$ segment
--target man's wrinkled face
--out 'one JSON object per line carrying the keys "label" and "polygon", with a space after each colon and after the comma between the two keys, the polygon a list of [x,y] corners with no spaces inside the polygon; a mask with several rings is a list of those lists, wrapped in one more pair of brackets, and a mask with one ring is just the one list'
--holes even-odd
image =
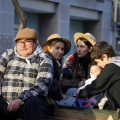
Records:
{"label": "man's wrinkled face", "polygon": [[36,39],[35,41],[30,39],[21,39],[16,42],[16,47],[18,54],[22,56],[23,57],[27,57],[31,55],[35,50],[37,45],[38,45],[38,41]]}

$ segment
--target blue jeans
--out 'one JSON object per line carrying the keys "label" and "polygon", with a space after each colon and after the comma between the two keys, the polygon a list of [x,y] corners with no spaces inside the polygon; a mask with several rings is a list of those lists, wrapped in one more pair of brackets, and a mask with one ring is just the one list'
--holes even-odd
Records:
{"label": "blue jeans", "polygon": [[76,99],[75,97],[76,97],[77,88],[69,88],[66,93],[67,98],[65,99],[64,99],[57,101],[56,102],[57,105],[68,106],[72,106]]}
{"label": "blue jeans", "polygon": [[59,101],[56,101],[57,106],[58,105],[67,106],[72,106],[76,99],[75,97],[67,97],[67,99],[63,99]]}
{"label": "blue jeans", "polygon": [[66,96],[75,97],[76,97],[77,89],[79,88],[69,88],[66,93]]}

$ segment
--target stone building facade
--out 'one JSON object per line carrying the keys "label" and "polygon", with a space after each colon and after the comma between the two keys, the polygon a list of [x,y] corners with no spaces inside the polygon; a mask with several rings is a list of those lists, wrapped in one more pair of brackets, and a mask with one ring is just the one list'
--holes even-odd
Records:
{"label": "stone building facade", "polygon": [[[70,40],[72,44],[72,47],[70,51],[66,56],[74,52],[76,48],[73,41],[73,36],[75,32],[82,32],[84,33],[89,32],[93,34],[96,38],[98,42],[104,40],[112,44],[115,49],[116,49],[116,38],[117,34],[115,28],[114,30],[112,25],[113,23],[112,19],[113,17],[113,9],[114,5],[112,0],[18,0],[19,3],[22,8],[26,14],[27,18],[27,26],[25,27],[28,27],[36,29],[38,34],[39,38],[38,38],[41,45],[45,40],[46,40],[48,36],[54,33],[59,33],[61,36],[66,38]],[[13,40],[17,32],[19,25],[19,20],[17,15],[15,11],[14,12],[14,7],[11,0],[0,0],[0,54],[4,52],[7,48],[8,49],[15,46],[14,40]],[[115,52],[119,52],[119,50]]]}

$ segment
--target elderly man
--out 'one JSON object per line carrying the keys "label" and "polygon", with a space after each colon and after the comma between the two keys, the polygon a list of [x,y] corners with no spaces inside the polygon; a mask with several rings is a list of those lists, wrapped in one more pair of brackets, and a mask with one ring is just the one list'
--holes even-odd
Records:
{"label": "elderly man", "polygon": [[38,44],[37,35],[35,30],[33,29],[26,28],[19,31],[14,40],[16,44],[16,45],[14,49],[10,49],[3,53],[0,59],[0,78],[2,81],[2,87],[1,85],[2,90],[0,98],[0,120],[13,120],[17,118],[17,117],[21,118],[25,120],[43,120],[45,111],[47,108],[47,104],[46,97],[48,93],[48,89],[51,83],[53,75],[53,67],[52,62],[48,55],[43,52]]}

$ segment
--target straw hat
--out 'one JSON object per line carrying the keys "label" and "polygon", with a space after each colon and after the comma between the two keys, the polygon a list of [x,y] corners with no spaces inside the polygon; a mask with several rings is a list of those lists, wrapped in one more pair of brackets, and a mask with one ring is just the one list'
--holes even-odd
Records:
{"label": "straw hat", "polygon": [[35,30],[33,29],[28,28],[24,28],[24,29],[18,31],[18,32],[14,40],[15,42],[20,39],[35,39],[36,41],[37,37],[37,34]]}
{"label": "straw hat", "polygon": [[96,44],[96,40],[94,36],[90,33],[85,33],[85,34],[78,32],[74,34],[74,42],[76,45],[76,41],[80,38],[81,38],[81,37],[86,39],[94,46]]}
{"label": "straw hat", "polygon": [[65,47],[64,54],[65,56],[69,51],[71,47],[71,42],[68,40],[64,38],[60,38],[62,37],[58,34],[53,34],[49,36],[47,40],[47,41],[44,42],[41,47],[42,47],[43,51],[46,52],[47,50],[47,48],[48,44],[52,42],[53,41],[57,40],[61,40],[65,43]]}

